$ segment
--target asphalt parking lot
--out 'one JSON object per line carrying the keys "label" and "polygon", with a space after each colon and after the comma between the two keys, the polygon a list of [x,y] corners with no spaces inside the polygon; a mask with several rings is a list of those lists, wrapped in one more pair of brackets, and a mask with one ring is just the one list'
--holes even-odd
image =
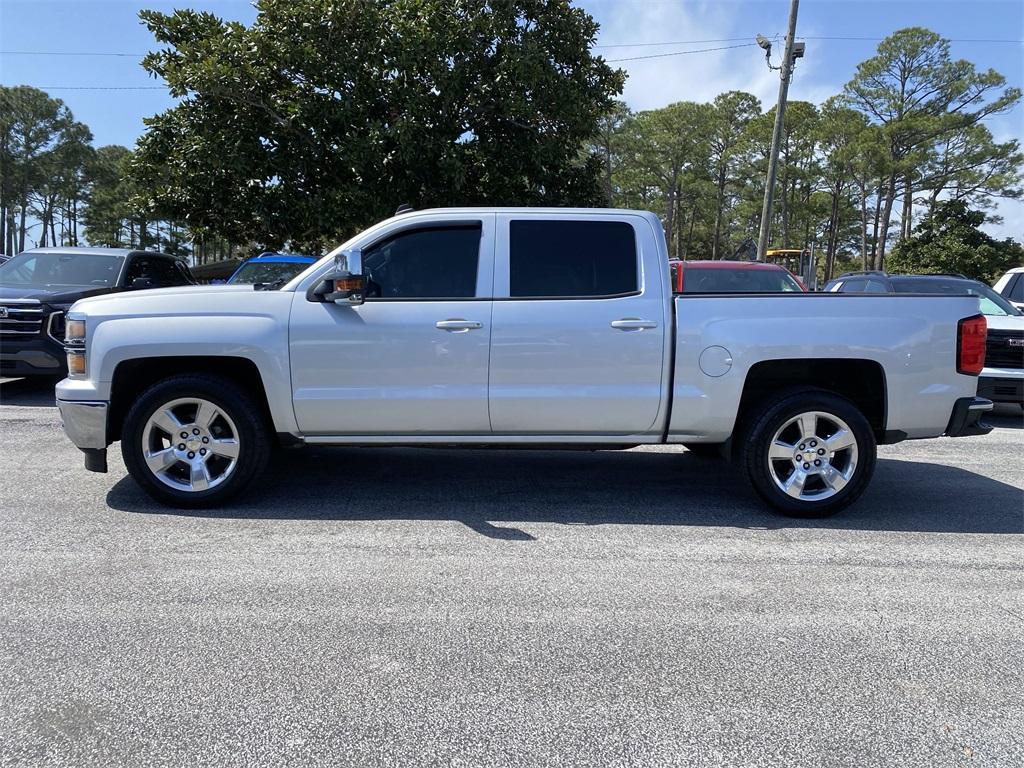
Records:
{"label": "asphalt parking lot", "polygon": [[84,472],[80,453],[62,437],[49,383],[5,381],[0,393],[0,765],[279,765],[1024,766],[1024,425],[1017,410],[1001,411],[988,437],[914,442],[881,448],[877,476],[862,502],[828,521],[796,521],[766,512],[727,464],[668,449],[592,453],[504,451],[308,449],[282,452],[259,491],[220,514],[170,511],[154,505],[127,477],[116,449],[107,476]]}

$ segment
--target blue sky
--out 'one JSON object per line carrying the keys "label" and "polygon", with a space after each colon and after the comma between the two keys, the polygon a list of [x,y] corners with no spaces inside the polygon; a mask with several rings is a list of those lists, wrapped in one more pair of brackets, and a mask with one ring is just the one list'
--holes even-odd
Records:
{"label": "blue sky", "polygon": [[[7,52],[93,52],[142,54],[154,47],[152,38],[136,17],[140,8],[192,7],[249,23],[256,16],[249,0],[199,0],[171,2],[160,0],[0,0],[0,71],[0,84],[44,87],[67,103],[76,117],[91,127],[97,145],[116,143],[131,146],[144,129],[142,119],[173,104],[163,90],[65,90],[57,86],[131,87],[160,85],[139,68],[136,56],[22,55]],[[994,67],[1013,85],[1024,87],[1024,45],[969,40],[1024,40],[1024,4],[1018,0],[935,0],[904,2],[893,0],[802,0],[797,35],[807,37],[807,55],[798,65],[789,98],[818,102],[837,92],[853,73],[857,63],[873,54],[877,40],[903,26],[925,26],[951,39],[954,56],[969,59],[980,68]],[[759,32],[769,36],[785,34],[789,0],[724,0],[701,2],[678,0],[584,0],[580,3],[601,23],[598,51],[610,61],[687,50],[742,45]],[[635,110],[657,107],[679,100],[709,100],[723,90],[742,89],[756,94],[767,107],[775,101],[778,77],[768,71],[758,47],[742,47],[725,50],[616,62],[629,72],[624,98]],[[988,122],[997,139],[1024,138],[1024,105]],[[1006,221],[992,233],[1024,240],[1024,203],[1016,202],[999,208]],[[719,42],[617,47],[623,44],[723,40]],[[870,38],[866,40],[827,40],[823,37]]]}

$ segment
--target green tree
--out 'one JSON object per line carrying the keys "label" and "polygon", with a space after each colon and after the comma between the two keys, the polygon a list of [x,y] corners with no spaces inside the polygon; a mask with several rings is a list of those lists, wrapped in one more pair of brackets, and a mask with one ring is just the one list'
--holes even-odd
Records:
{"label": "green tree", "polygon": [[28,86],[0,87],[0,241],[4,253],[15,254],[25,249],[29,213],[36,191],[46,184],[53,169],[53,154],[61,140],[77,130],[70,112],[60,100],[51,98],[43,91]]}
{"label": "green tree", "polygon": [[969,205],[990,210],[997,199],[1016,199],[1022,196],[1024,177],[1024,157],[1018,141],[996,142],[986,125],[978,123],[965,126],[944,136],[931,153],[927,163],[920,167],[917,188],[928,193],[924,201],[931,206],[946,193],[953,199],[963,200]]}
{"label": "green tree", "polygon": [[587,204],[601,201],[600,157],[579,158],[579,147],[592,138],[625,78],[590,52],[598,27],[589,15],[566,0],[467,0],[455,4],[446,0],[257,0],[257,17],[251,28],[188,9],[169,14],[146,10],[139,15],[164,48],[145,57],[143,67],[165,80],[180,104],[149,120],[132,168],[152,217],[171,216],[198,231],[210,231],[238,242],[253,237],[266,245],[279,246],[289,241],[310,249],[390,214],[400,202],[421,206],[465,204]]}
{"label": "green tree", "polygon": [[723,258],[722,233],[728,226],[730,199],[734,194],[741,166],[745,132],[751,121],[761,114],[761,106],[759,100],[751,94],[739,91],[729,91],[716,97],[711,106],[708,134],[709,160],[711,167],[715,192],[715,221],[711,249],[711,259]]}
{"label": "green tree", "polygon": [[827,194],[829,213],[826,228],[826,248],[823,275],[825,281],[831,279],[835,259],[845,232],[856,215],[853,194],[857,183],[855,167],[861,150],[860,142],[868,128],[867,120],[861,113],[843,106],[835,99],[829,99],[822,107],[817,128],[819,146],[822,156],[819,167],[824,189]]}
{"label": "green tree", "polygon": [[648,206],[662,209],[666,237],[671,252],[678,252],[681,246],[676,226],[681,214],[692,225],[697,209],[694,185],[706,172],[708,149],[707,131],[709,110],[708,106],[689,102],[679,102],[663,108],[639,113],[627,125],[629,136],[625,144],[629,153],[629,162],[641,172],[640,181],[645,188],[656,193],[647,199]]}
{"label": "green tree", "polygon": [[1024,265],[1024,247],[1011,239],[996,240],[979,229],[985,220],[984,212],[971,210],[963,200],[944,200],[936,203],[924,217],[911,236],[898,243],[890,256],[888,266],[890,271],[898,273],[960,273],[990,284],[1009,268]]}
{"label": "green tree", "polygon": [[849,106],[861,111],[880,128],[887,154],[888,176],[885,181],[881,206],[881,220],[875,254],[875,266],[881,268],[895,199],[901,188],[904,196],[901,234],[905,237],[910,231],[914,185],[919,181],[918,169],[938,142],[944,137],[977,123],[985,117],[1011,108],[1021,98],[1020,88],[1005,88],[1005,78],[994,70],[979,72],[971,62],[951,59],[948,40],[925,28],[914,27],[898,30],[880,43],[875,56],[859,64],[855,76],[844,88],[844,97]]}

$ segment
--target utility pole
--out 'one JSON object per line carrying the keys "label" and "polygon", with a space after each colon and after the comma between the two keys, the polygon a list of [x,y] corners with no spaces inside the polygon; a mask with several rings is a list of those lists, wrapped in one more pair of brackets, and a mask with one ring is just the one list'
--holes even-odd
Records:
{"label": "utility pole", "polygon": [[[780,69],[780,86],[764,196],[757,251],[758,260],[765,260],[769,238],[774,188],[789,85],[796,58],[803,56],[804,43],[794,44],[799,0],[791,0],[790,12],[783,60]],[[770,68],[771,43],[765,38],[758,36],[758,43],[766,50]]]}

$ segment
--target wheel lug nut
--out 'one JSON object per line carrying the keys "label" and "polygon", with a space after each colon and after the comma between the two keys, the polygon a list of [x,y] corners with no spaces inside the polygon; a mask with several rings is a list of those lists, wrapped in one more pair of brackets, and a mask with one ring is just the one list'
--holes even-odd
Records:
{"label": "wheel lug nut", "polygon": [[205,443],[209,443],[209,437],[205,437],[205,435],[202,439],[202,441],[205,445]]}
{"label": "wheel lug nut", "polygon": [[801,443],[799,447],[799,448],[801,451],[805,450],[806,446],[805,444]]}
{"label": "wheel lug nut", "polygon": [[200,432],[198,428],[194,428],[192,431],[194,435],[199,435]]}
{"label": "wheel lug nut", "polygon": [[817,441],[815,440],[811,440],[810,443],[810,445],[812,448],[816,446],[817,445]]}
{"label": "wheel lug nut", "polygon": [[810,464],[805,462],[802,467],[806,470],[810,468]]}
{"label": "wheel lug nut", "polygon": [[185,451],[186,445],[183,443],[182,443],[178,445],[178,449],[183,451],[184,449]]}
{"label": "wheel lug nut", "polygon": [[821,467],[821,461],[819,460],[815,460],[814,462],[815,466]]}
{"label": "wheel lug nut", "polygon": [[191,451],[189,451],[188,454],[188,458],[190,459],[194,459],[195,457],[195,453]]}
{"label": "wheel lug nut", "polygon": [[206,455],[207,451],[205,448],[201,448],[199,452],[200,455],[202,456]]}
{"label": "wheel lug nut", "polygon": [[181,434],[181,438],[183,438],[183,439],[188,437],[188,433],[184,431]]}
{"label": "wheel lug nut", "polygon": [[825,451],[823,448],[819,448],[817,452],[820,455],[825,455]]}

